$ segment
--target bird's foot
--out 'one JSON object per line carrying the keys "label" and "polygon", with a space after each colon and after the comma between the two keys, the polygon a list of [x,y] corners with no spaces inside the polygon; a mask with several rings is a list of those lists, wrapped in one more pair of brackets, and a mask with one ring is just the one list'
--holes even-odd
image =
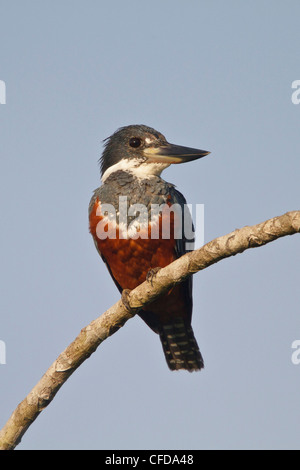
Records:
{"label": "bird's foot", "polygon": [[146,276],[146,281],[152,284],[151,285],[153,288],[153,280],[156,276],[158,272],[162,269],[161,267],[157,267],[149,270]]}
{"label": "bird's foot", "polygon": [[130,303],[128,298],[131,291],[129,289],[125,289],[122,291],[121,298],[122,302],[126,309],[130,312],[132,311],[132,308],[130,307]]}

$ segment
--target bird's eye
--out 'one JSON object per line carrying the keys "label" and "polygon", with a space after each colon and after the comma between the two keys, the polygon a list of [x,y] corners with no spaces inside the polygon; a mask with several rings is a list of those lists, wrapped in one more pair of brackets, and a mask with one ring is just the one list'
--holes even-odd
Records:
{"label": "bird's eye", "polygon": [[138,137],[134,137],[129,140],[129,145],[134,148],[138,148],[141,144],[141,139],[137,138]]}

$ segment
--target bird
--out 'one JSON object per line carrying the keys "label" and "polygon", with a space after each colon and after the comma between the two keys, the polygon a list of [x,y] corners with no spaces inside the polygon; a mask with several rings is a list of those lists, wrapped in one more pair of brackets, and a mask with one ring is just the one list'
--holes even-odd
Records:
{"label": "bird", "polygon": [[[185,236],[184,226],[192,221],[190,211],[185,209],[186,200],[173,184],[167,182],[161,178],[161,172],[171,165],[192,161],[208,155],[208,151],[171,144],[167,141],[164,135],[151,127],[141,124],[121,127],[104,141],[104,149],[99,161],[101,172],[102,185],[94,191],[89,204],[89,229],[96,247],[120,293],[127,293],[146,280],[150,282],[159,270],[185,254],[189,250],[188,243],[193,243],[194,238]],[[138,315],[159,336],[167,364],[170,370],[186,370],[190,372],[203,370],[204,362],[191,326],[193,305],[192,290],[192,275],[139,311]]]}

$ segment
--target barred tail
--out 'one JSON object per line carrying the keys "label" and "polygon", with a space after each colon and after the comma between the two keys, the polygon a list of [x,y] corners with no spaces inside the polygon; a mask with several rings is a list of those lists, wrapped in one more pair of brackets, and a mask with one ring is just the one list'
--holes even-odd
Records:
{"label": "barred tail", "polygon": [[177,370],[182,369],[190,371],[190,372],[200,370],[204,367],[203,359],[201,354],[191,326],[186,324],[185,322],[177,318],[174,323],[166,325],[162,325],[159,331],[159,333],[166,360],[168,365],[171,370]]}

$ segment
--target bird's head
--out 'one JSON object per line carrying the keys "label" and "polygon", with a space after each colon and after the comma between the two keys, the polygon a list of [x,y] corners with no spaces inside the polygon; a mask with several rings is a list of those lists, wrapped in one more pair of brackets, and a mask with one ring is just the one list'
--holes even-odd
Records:
{"label": "bird's head", "polygon": [[104,182],[110,174],[118,170],[128,171],[139,177],[145,178],[151,176],[159,176],[163,170],[172,164],[184,163],[201,158],[211,153],[207,151],[171,144],[166,139],[162,134],[154,129],[144,125],[130,125],[119,129],[111,136],[105,140],[105,148],[100,161],[101,167],[102,181]]}

